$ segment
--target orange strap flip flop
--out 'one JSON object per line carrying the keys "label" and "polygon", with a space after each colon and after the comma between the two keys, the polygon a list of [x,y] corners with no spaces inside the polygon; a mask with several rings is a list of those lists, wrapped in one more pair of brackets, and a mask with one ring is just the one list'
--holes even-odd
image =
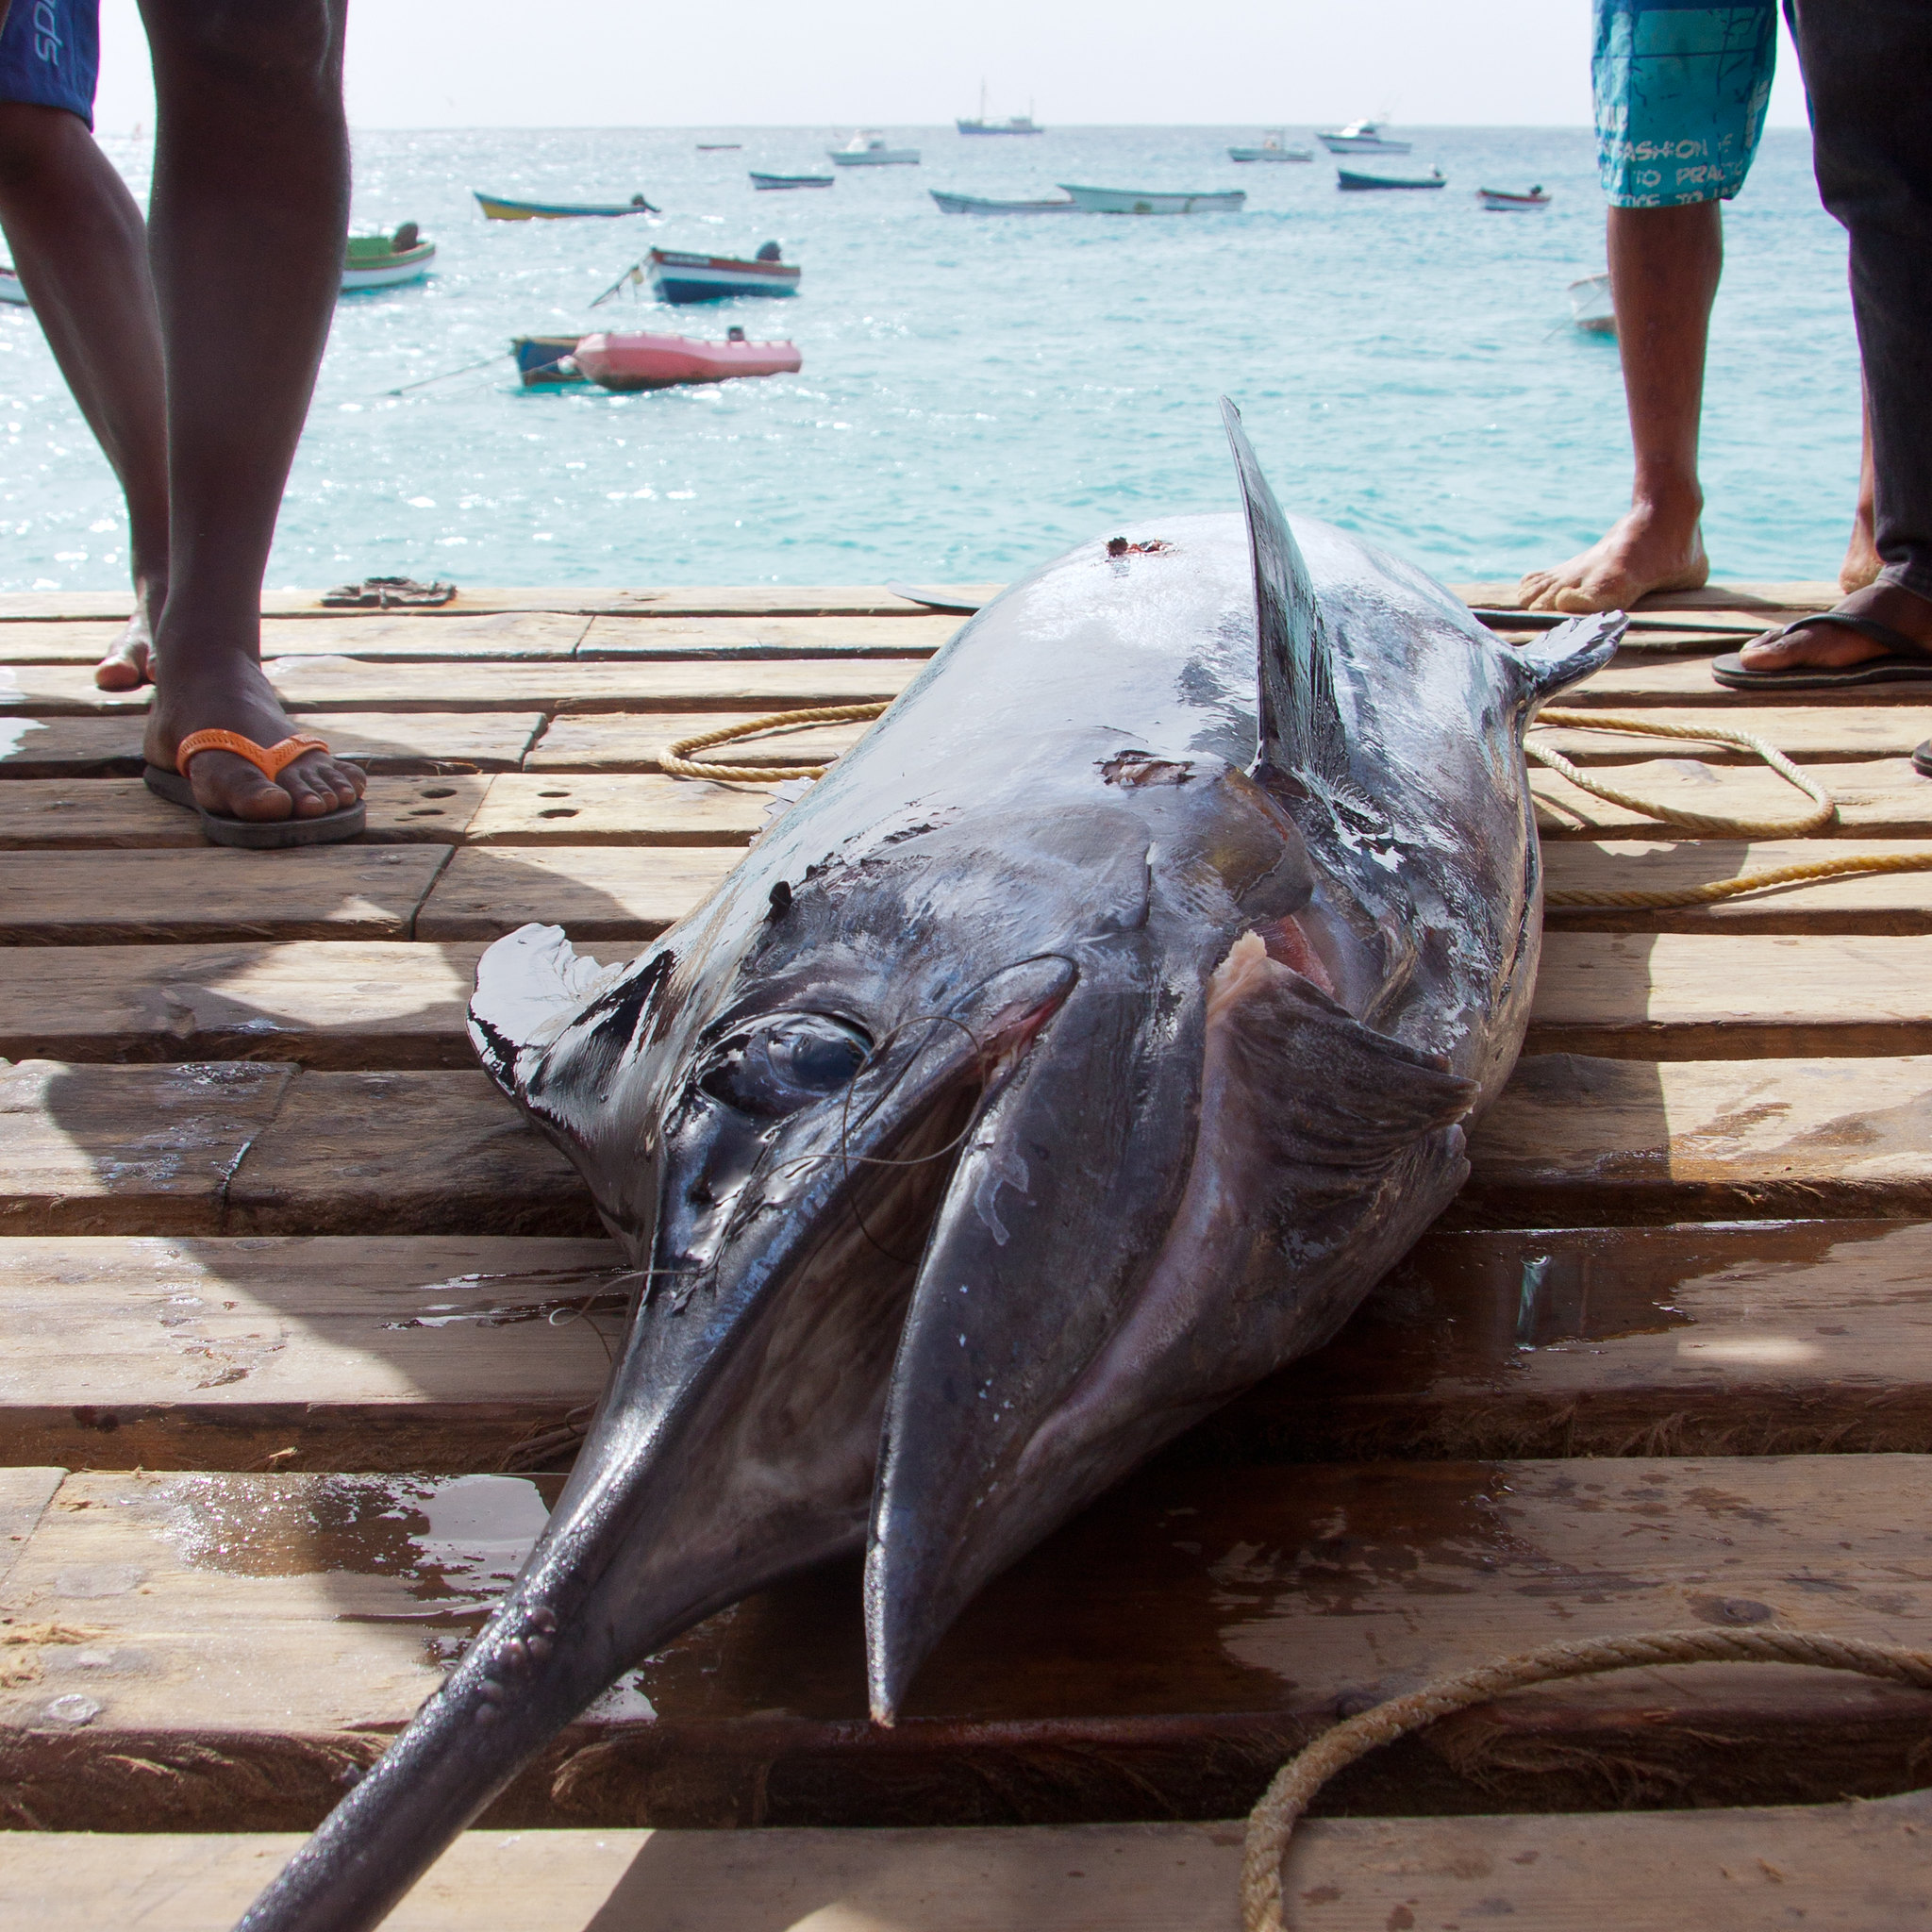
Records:
{"label": "orange strap flip flop", "polygon": [[187,735],[177,746],[175,772],[148,763],[142,775],[147,786],[159,796],[199,814],[206,836],[213,842],[251,849],[275,849],[335,842],[358,836],[366,827],[366,809],[363,800],[315,817],[263,821],[245,820],[206,810],[194,799],[188,771],[194,756],[219,749],[245,758],[272,781],[291,763],[310,750],[329,751],[326,741],[311,734],[294,734],[266,748],[242,734],[225,729],[207,729]]}

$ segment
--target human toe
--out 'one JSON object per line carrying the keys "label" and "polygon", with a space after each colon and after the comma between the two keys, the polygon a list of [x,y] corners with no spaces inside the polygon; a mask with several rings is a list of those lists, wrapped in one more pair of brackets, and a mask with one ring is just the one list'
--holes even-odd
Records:
{"label": "human toe", "polygon": [[269,823],[288,819],[296,810],[296,801],[286,788],[269,778],[248,760],[228,753],[201,753],[192,760],[192,774],[197,803],[210,812],[253,822]]}
{"label": "human toe", "polygon": [[125,691],[136,690],[148,681],[151,674],[149,648],[144,640],[124,639],[108,650],[95,667],[94,679],[97,688],[110,691]]}

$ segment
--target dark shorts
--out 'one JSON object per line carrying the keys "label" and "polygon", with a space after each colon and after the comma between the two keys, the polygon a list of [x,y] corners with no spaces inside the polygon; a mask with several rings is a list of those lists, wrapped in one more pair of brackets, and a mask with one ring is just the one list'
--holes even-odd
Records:
{"label": "dark shorts", "polygon": [[1622,207],[1672,207],[1734,197],[1742,185],[1761,135],[1775,60],[1778,13],[1774,0],[1742,0],[1742,4],[1711,5],[1703,0],[1595,0],[1592,68],[1601,174],[1610,203]]}
{"label": "dark shorts", "polygon": [[98,0],[12,0],[4,29],[0,27],[0,101],[62,108],[78,116],[92,129],[98,64]]}

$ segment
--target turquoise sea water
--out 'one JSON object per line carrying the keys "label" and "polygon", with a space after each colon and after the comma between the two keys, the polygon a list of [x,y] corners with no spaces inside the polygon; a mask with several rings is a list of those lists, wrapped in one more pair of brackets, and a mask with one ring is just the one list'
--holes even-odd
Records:
{"label": "turquoise sea water", "polygon": [[[1449,175],[1442,193],[1340,194],[1329,158],[1308,166],[1235,166],[1224,150],[1254,128],[1072,129],[1027,140],[960,139],[951,128],[892,130],[925,152],[922,167],[841,172],[833,191],[755,194],[746,168],[827,172],[823,150],[850,130],[483,131],[365,134],[357,140],[356,225],[418,221],[439,249],[433,280],[341,301],[268,575],[271,585],[311,585],[384,571],[491,584],[993,580],[1146,509],[1231,508],[1237,499],[1213,399],[1235,395],[1284,503],[1371,535],[1451,578],[1512,575],[1592,541],[1627,499],[1628,448],[1615,344],[1570,326],[1565,284],[1603,266],[1602,209],[1588,131],[1414,129],[1415,154],[1366,164]],[[1704,425],[1707,536],[1720,575],[1833,575],[1850,518],[1857,460],[1857,378],[1840,231],[1818,208],[1805,135],[1772,132],[1745,192],[1731,207]],[[104,588],[125,581],[125,541],[117,491],[26,311],[0,310],[0,588]],[[519,393],[505,347],[511,334],[631,326],[721,336],[730,323],[799,342],[802,375],[651,394]],[[586,305],[650,245],[743,255],[772,238],[806,271],[798,299],[670,310],[623,297],[590,316]],[[926,190],[1034,196],[1063,181],[1140,188],[1246,188],[1245,213],[1173,219],[943,217]],[[537,198],[624,198],[640,189],[667,211],[662,221],[486,224],[470,189]],[[1557,199],[1542,215],[1482,213],[1474,190],[1542,183]],[[395,398],[386,391],[490,358],[487,367]],[[144,194],[146,156],[124,142],[109,150]],[[741,154],[697,154],[697,140],[737,138]]]}

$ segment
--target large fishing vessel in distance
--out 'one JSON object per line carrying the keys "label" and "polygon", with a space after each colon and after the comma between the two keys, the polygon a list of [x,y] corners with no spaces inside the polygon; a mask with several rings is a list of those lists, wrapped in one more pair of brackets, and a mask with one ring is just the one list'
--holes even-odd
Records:
{"label": "large fishing vessel in distance", "polygon": [[1392,139],[1384,134],[1380,124],[1366,120],[1358,120],[1338,130],[1317,132],[1317,137],[1331,153],[1408,153],[1412,143]]}
{"label": "large fishing vessel in distance", "polygon": [[1036,135],[1045,131],[1033,121],[1030,103],[1027,114],[1011,116],[1003,121],[989,120],[987,113],[987,87],[982,81],[978,116],[973,118],[959,117],[956,119],[956,128],[960,135]]}
{"label": "large fishing vessel in distance", "polygon": [[1233,161],[1246,163],[1311,163],[1314,158],[1312,150],[1287,145],[1285,130],[1268,130],[1258,144],[1230,146],[1227,153]]}
{"label": "large fishing vessel in distance", "polygon": [[1063,183],[1061,187],[1079,211],[1136,215],[1176,215],[1213,211],[1235,212],[1243,208],[1246,197],[1244,190],[1200,192],[1133,191],[1076,186]]}
{"label": "large fishing vessel in distance", "polygon": [[942,212],[954,214],[1004,215],[1052,214],[1081,211],[1080,205],[1070,196],[1037,199],[1001,199],[979,197],[937,191],[928,191]]}

